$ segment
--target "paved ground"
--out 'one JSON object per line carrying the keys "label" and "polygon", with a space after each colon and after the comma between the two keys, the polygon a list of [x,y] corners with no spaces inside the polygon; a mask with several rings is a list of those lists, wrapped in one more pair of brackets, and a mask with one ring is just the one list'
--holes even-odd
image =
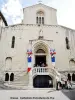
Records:
{"label": "paved ground", "polygon": [[69,96],[66,96],[62,91],[48,90],[50,89],[41,90],[35,89],[33,90],[0,90],[0,100],[71,100],[67,97]]}
{"label": "paved ground", "polygon": [[63,93],[71,100],[75,100],[75,89],[71,89],[73,90],[62,90]]}
{"label": "paved ground", "polygon": [[[32,100],[30,99],[35,100],[42,100],[40,99],[45,100],[75,100],[75,91],[74,86],[72,90],[61,90],[57,91],[54,89],[40,89],[42,90],[38,89],[24,90],[9,90],[11,89],[5,86],[5,88],[3,84],[1,85],[0,86],[0,90],[1,88],[0,93],[0,100]],[[8,90],[5,90],[6,89]]]}

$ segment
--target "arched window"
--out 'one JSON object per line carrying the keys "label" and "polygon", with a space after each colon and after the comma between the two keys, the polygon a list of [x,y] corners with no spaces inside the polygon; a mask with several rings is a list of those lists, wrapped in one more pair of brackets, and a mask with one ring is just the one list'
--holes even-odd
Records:
{"label": "arched window", "polygon": [[44,12],[42,11],[38,11],[36,15],[36,23],[39,24],[44,24]]}
{"label": "arched window", "polygon": [[5,60],[5,68],[6,70],[11,69],[12,65],[12,58],[11,57],[7,57]]}
{"label": "arched window", "polygon": [[72,81],[75,81],[75,74],[73,72],[72,77]]}
{"label": "arched window", "polygon": [[71,81],[71,74],[70,76],[69,72],[67,76],[69,81]]}
{"label": "arched window", "polygon": [[39,24],[41,24],[41,17],[39,17]]}
{"label": "arched window", "polygon": [[42,17],[42,24],[44,24],[44,17]]}
{"label": "arched window", "polygon": [[75,62],[74,58],[71,58],[69,62],[70,67],[73,68],[74,68],[75,64]]}
{"label": "arched window", "polygon": [[36,17],[36,22],[38,25],[38,17]]}
{"label": "arched window", "polygon": [[69,49],[70,49],[68,37],[65,38],[66,44],[66,48]]}
{"label": "arched window", "polygon": [[5,75],[5,81],[9,81],[9,74],[7,72]]}
{"label": "arched window", "polygon": [[14,74],[12,72],[10,76],[10,81],[14,81]]}
{"label": "arched window", "polygon": [[15,36],[13,36],[12,39],[12,43],[11,48],[14,48],[15,42]]}

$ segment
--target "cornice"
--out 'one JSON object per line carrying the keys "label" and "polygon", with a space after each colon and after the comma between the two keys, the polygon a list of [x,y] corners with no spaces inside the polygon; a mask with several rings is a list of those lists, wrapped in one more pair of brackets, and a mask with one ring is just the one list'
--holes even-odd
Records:
{"label": "cornice", "polygon": [[75,30],[64,26],[58,25],[40,25],[40,26],[36,24],[17,24],[13,25],[10,25],[2,28],[4,29],[5,27],[5,29],[10,28],[14,29],[15,27],[16,29],[21,26],[20,30],[22,27],[22,26],[25,27],[34,27],[45,28],[49,28],[47,27],[51,28],[55,28],[53,27],[58,28],[60,28],[65,30],[74,31],[75,33]]}

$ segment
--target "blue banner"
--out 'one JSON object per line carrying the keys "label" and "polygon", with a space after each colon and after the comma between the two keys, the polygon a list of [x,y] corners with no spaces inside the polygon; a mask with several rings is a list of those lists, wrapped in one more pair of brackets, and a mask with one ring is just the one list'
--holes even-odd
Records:
{"label": "blue banner", "polygon": [[51,57],[51,61],[54,62],[55,62],[55,57],[53,57],[55,56]]}
{"label": "blue banner", "polygon": [[31,57],[28,57],[28,62],[32,62],[32,61]]}

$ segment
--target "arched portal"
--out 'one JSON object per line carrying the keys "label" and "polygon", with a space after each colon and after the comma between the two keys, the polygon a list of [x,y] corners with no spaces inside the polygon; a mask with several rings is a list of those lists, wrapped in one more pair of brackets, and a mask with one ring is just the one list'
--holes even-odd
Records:
{"label": "arched portal", "polygon": [[[42,66],[43,68],[46,64],[46,55],[44,50],[42,49],[38,49],[36,52],[35,58],[35,62],[36,66],[40,66],[41,67]],[[44,65],[44,66],[41,65],[45,64]]]}
{"label": "arched portal", "polygon": [[37,75],[35,78],[34,76],[33,83],[34,88],[53,88],[53,82],[52,78],[48,75]]}
{"label": "arched portal", "polygon": [[37,43],[34,48],[34,52],[35,64],[36,68],[38,66],[42,67],[47,66],[47,62],[48,52],[48,47],[43,43]]}

